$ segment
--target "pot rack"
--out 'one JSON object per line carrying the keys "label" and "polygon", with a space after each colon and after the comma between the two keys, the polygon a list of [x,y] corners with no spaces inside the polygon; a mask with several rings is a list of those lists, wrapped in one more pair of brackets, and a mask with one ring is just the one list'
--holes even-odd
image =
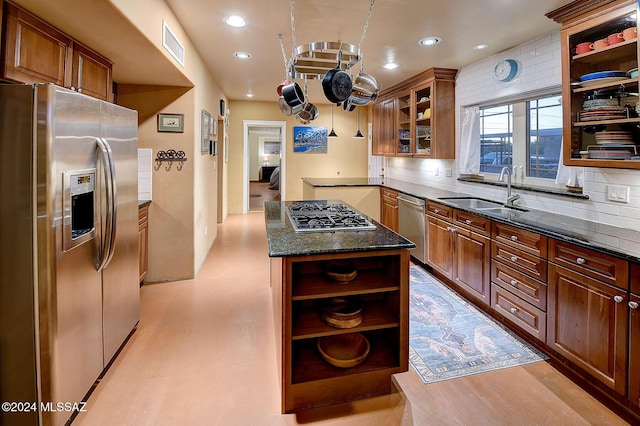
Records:
{"label": "pot rack", "polygon": [[313,42],[301,45],[295,48],[294,52],[295,78],[322,79],[328,70],[337,68],[339,52],[342,52],[340,67],[343,70],[348,70],[361,60],[360,48],[352,44],[336,41],[323,41],[319,42]]}
{"label": "pot rack", "polygon": [[[369,23],[375,2],[375,0],[371,0],[368,12],[359,45],[358,46],[340,41],[320,41],[303,44],[296,47],[296,37],[294,13],[294,0],[290,0],[290,11],[293,47],[292,55],[290,64],[295,65],[295,74],[291,77],[314,80],[322,79],[329,70],[334,69],[340,64],[340,69],[344,70],[348,70],[362,60],[362,48]],[[286,58],[283,47],[283,56],[285,56],[285,69],[288,69]],[[340,53],[341,55],[341,61],[337,60]]]}

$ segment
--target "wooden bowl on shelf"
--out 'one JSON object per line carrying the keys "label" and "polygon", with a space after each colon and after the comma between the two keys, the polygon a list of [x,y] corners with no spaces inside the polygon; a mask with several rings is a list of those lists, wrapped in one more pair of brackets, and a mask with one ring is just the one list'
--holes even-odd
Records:
{"label": "wooden bowl on shelf", "polygon": [[346,284],[350,282],[355,278],[357,274],[357,270],[355,266],[352,262],[348,261],[338,260],[327,262],[327,264],[324,267],[324,272],[329,280],[335,283],[342,284]]}
{"label": "wooden bowl on shelf", "polygon": [[370,344],[364,335],[357,333],[350,333],[348,334],[343,334],[318,338],[317,343],[317,347],[322,357],[329,363],[334,366],[341,368],[349,368],[354,367],[363,362],[368,356],[370,349]]}
{"label": "wooden bowl on shelf", "polygon": [[327,324],[333,327],[345,329],[355,327],[362,323],[363,315],[362,313],[364,305],[357,297],[336,297],[329,300],[323,307],[322,319]]}

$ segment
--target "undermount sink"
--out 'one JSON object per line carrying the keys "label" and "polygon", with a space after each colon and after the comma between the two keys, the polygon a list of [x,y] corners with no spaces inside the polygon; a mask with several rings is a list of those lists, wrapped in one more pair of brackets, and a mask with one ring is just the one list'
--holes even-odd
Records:
{"label": "undermount sink", "polygon": [[461,207],[479,211],[489,214],[506,215],[520,211],[527,211],[526,209],[515,207],[506,206],[502,203],[473,197],[444,197],[440,199]]}
{"label": "undermount sink", "polygon": [[485,200],[473,197],[457,197],[453,198],[440,198],[441,200],[445,200],[450,203],[458,205],[464,207],[479,210],[498,208],[502,207],[504,205],[502,203]]}

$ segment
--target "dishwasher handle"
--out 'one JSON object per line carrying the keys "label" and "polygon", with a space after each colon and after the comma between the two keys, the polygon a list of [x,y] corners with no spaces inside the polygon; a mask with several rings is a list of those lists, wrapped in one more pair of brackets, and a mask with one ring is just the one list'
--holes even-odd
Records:
{"label": "dishwasher handle", "polygon": [[397,196],[397,200],[402,201],[411,204],[418,207],[425,208],[425,201],[417,198],[406,196],[402,194],[401,194]]}

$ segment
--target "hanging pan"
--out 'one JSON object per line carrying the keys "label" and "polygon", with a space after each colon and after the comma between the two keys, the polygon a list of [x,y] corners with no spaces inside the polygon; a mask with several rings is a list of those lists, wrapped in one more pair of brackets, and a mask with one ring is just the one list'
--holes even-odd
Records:
{"label": "hanging pan", "polygon": [[342,53],[341,49],[338,53],[338,63],[336,68],[329,70],[325,75],[322,82],[323,90],[326,98],[333,103],[340,103],[346,100],[351,94],[353,84],[350,75],[341,69],[341,63]]}
{"label": "hanging pan", "polygon": [[354,81],[352,91],[350,97],[349,96],[350,103],[354,104],[358,106],[363,106],[376,100],[379,92],[379,87],[375,78],[371,75],[363,72],[364,67],[364,63],[363,63]]}

